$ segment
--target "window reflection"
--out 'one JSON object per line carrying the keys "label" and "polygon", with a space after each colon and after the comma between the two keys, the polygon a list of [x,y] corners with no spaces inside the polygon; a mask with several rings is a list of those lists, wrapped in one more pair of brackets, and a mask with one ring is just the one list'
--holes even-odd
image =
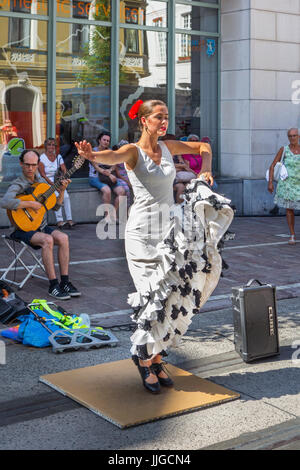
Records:
{"label": "window reflection", "polygon": [[[85,24],[77,24],[57,23],[57,94],[57,133],[56,137],[60,144],[60,151],[65,161],[67,168],[71,166],[76,149],[74,145],[74,141],[86,139],[95,144],[97,135],[104,129],[110,130],[110,66],[111,36],[109,27],[98,26]],[[86,163],[80,170],[75,173],[73,177],[88,177],[88,167]],[[101,15],[97,19],[102,20]]]}
{"label": "window reflection", "polygon": [[[72,33],[73,34],[72,41],[72,52],[76,54],[76,53],[80,53],[84,46],[89,40],[89,25],[83,25],[73,24]],[[80,1],[73,1],[73,17],[78,19],[82,18],[83,19],[88,19],[88,12],[81,9]]]}
{"label": "window reflection", "polygon": [[[30,48],[31,21],[28,19],[10,18],[9,27],[9,41],[11,44],[15,44],[19,47]],[[15,3],[11,5],[11,11],[16,12],[28,12],[28,10],[20,1],[19,3]]]}
{"label": "window reflection", "polygon": [[130,49],[130,44],[127,43],[127,37],[124,30],[121,29],[120,34],[121,43],[120,62],[122,72],[120,76],[120,92],[119,139],[125,139],[132,142],[136,139],[139,133],[136,121],[129,120],[128,112],[133,103],[139,99],[146,100],[154,98],[167,102],[166,77],[167,73],[166,66],[166,57],[167,33],[157,31],[139,31],[137,52],[133,54]]}
{"label": "window reflection", "polygon": [[18,157],[24,148],[40,148],[45,140],[47,120],[46,111],[47,85],[46,81],[47,73],[47,22],[28,19],[20,19],[13,25],[14,18],[1,18],[0,95],[1,110],[0,115],[0,179],[6,181],[14,179],[19,172]]}
{"label": "window reflection", "polygon": [[218,16],[217,9],[213,8],[206,8],[193,5],[181,4],[176,4],[176,18],[175,25],[176,23],[176,28],[181,29],[198,31],[213,32],[218,32]]}
{"label": "window reflection", "polygon": [[134,1],[130,0],[126,1],[121,0],[120,5],[120,23],[134,24],[139,25],[148,25],[153,26],[152,22],[154,17],[159,17],[164,20],[160,23],[155,24],[158,27],[167,27],[167,5],[165,2],[150,0],[147,1],[143,0],[136,0]]}
{"label": "window reflection", "polygon": [[56,2],[57,8],[57,12],[56,10],[57,17],[71,18],[74,17],[80,19],[97,20],[100,16],[102,21],[111,21],[111,0],[57,0]]}
{"label": "window reflection", "polygon": [[9,11],[20,12],[30,14],[35,14],[48,15],[48,0],[1,0],[0,3],[1,11]]}
{"label": "window reflection", "polygon": [[[176,89],[176,133],[177,137],[182,137],[187,136],[192,133],[199,135],[200,138],[209,137],[212,143],[213,151],[217,152],[218,116],[218,74],[217,42],[215,38],[177,34],[176,37],[176,65],[175,69]],[[188,36],[186,41],[189,45],[189,50],[183,56],[183,36]]]}
{"label": "window reflection", "polygon": [[[72,142],[83,137],[95,143],[95,137],[104,129],[110,130],[111,42],[111,27],[93,25],[90,20],[111,21],[111,0],[55,0],[57,17],[56,58],[57,62],[56,81],[57,110],[56,119],[56,136],[62,149],[72,146]],[[30,19],[30,14],[46,15],[48,10],[48,0],[0,0],[1,12],[28,13],[28,18],[1,17],[0,82],[1,111],[0,122],[1,154],[11,155],[23,146],[30,148],[40,148],[46,135],[47,119],[47,22]],[[176,35],[175,76],[176,90],[176,133],[178,137],[192,133],[211,137],[213,146],[217,146],[217,39],[209,36],[209,32],[217,32],[218,22],[218,8],[198,7],[195,3],[179,3],[175,1],[175,26],[182,31]],[[167,27],[167,2],[156,0],[120,0],[120,17],[119,92],[120,106],[119,121],[120,137],[131,141],[137,137],[136,123],[128,119],[128,111],[134,101],[140,98],[144,100],[155,97],[167,101],[167,33],[161,29]],[[208,31],[207,37],[191,36],[191,30]],[[151,26],[155,30],[139,30],[138,26]],[[70,23],[59,23],[60,18],[71,19]],[[206,3],[217,4],[218,0],[206,0]],[[74,176],[86,176],[79,172]]]}

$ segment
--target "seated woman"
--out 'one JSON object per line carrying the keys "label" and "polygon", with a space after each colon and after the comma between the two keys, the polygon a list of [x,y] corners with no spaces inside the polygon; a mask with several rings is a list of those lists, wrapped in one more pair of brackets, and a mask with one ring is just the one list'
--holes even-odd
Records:
{"label": "seated woman", "polygon": [[[54,183],[56,173],[58,173],[60,169],[64,175],[67,171],[64,161],[61,155],[56,153],[57,144],[54,138],[47,138],[44,144],[45,151],[40,157],[38,169],[40,174],[49,185],[53,185]],[[63,204],[65,212],[66,217],[66,221],[63,220],[62,208],[55,212],[56,219],[58,228],[72,228],[76,225],[72,219],[72,215],[70,198],[68,193],[65,189]],[[58,196],[58,192],[56,192],[56,196]]]}
{"label": "seated woman", "polygon": [[[187,154],[182,155],[182,156],[185,161],[189,163],[191,170],[195,172],[197,175],[200,173],[202,166],[202,157],[199,153],[199,155]],[[199,138],[196,134],[191,134],[187,137],[187,141],[192,141],[196,142],[200,141],[201,142],[207,143],[211,146],[211,139],[208,137],[203,137],[201,140]],[[212,187],[212,188],[215,192],[216,191],[218,186],[215,180]]]}
{"label": "seated woman", "polygon": [[[202,159],[201,155],[185,154],[183,154],[182,157],[185,161],[189,163],[190,168],[197,174],[199,174],[201,170],[202,164]],[[195,134],[191,134],[187,137],[187,141],[191,141],[198,142],[200,141],[199,137]]]}
{"label": "seated woman", "polygon": [[197,177],[197,173],[192,170],[188,162],[183,159],[181,155],[174,155],[173,159],[176,171],[176,177],[174,181],[173,187],[175,195],[175,204],[182,204],[182,199],[181,197],[185,189],[186,184],[188,184],[192,179]]}

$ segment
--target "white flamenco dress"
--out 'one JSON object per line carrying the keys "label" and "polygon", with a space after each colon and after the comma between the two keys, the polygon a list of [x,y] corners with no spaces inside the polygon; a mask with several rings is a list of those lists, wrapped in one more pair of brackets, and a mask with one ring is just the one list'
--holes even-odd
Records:
{"label": "white flamenco dress", "polygon": [[217,246],[233,219],[233,211],[229,205],[229,200],[213,192],[203,179],[195,179],[187,186],[184,196],[184,201],[174,214],[173,183],[176,173],[172,156],[164,142],[158,141],[162,151],[161,165],[157,165],[138,145],[138,160],[134,170],[127,170],[134,194],[134,203],[131,208],[125,232],[125,247],[129,270],[137,291],[129,295],[128,302],[133,309],[132,319],[138,325],[131,338],[132,344],[131,353],[144,361],[158,354],[165,355],[167,348],[178,345],[181,336],[186,332],[194,314],[198,313],[218,284],[222,268],[222,259]]}

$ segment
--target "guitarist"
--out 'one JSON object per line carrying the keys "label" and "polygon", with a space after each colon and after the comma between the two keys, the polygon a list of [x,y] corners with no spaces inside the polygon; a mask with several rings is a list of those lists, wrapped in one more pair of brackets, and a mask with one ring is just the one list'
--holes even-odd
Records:
{"label": "guitarist", "polygon": [[[68,274],[69,268],[69,240],[68,235],[47,225],[46,217],[45,216],[38,230],[26,232],[18,229],[13,232],[11,237],[24,242],[35,249],[42,248],[42,258],[46,273],[49,280],[49,295],[60,300],[70,299],[70,297],[79,297],[81,294],[72,284],[69,280]],[[24,150],[20,157],[20,163],[22,170],[22,175],[12,182],[7,191],[0,202],[0,207],[11,210],[30,208],[37,211],[42,207],[42,204],[36,201],[22,201],[15,197],[29,189],[32,184],[45,182],[37,173],[40,156],[35,150]],[[65,190],[71,180],[62,180],[56,204],[52,210],[60,210],[63,201]],[[61,281],[59,284],[55,271],[53,249],[54,245],[58,245],[58,258],[61,277]]]}

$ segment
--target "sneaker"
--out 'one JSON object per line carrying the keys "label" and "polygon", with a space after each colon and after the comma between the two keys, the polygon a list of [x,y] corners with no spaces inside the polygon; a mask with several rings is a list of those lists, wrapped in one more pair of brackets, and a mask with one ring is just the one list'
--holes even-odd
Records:
{"label": "sneaker", "polygon": [[72,297],[77,297],[81,296],[81,293],[74,287],[70,281],[65,284],[60,284],[60,288],[63,293]]}
{"label": "sneaker", "polygon": [[66,300],[71,298],[70,294],[68,294],[61,289],[58,283],[51,288],[49,288],[48,294],[53,297],[60,300]]}

